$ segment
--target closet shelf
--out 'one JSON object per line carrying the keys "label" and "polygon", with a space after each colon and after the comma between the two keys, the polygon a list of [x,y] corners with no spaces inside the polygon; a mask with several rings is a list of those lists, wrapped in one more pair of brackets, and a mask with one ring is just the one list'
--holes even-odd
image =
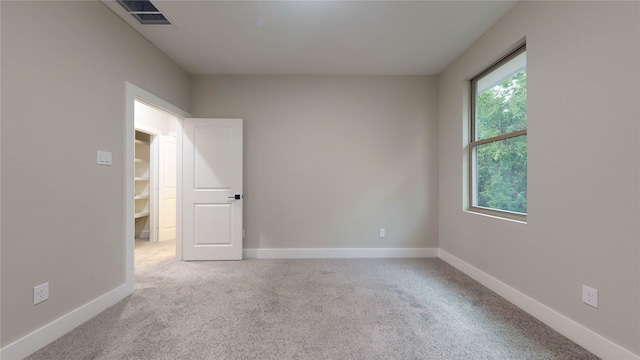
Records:
{"label": "closet shelf", "polygon": [[148,237],[148,235],[142,235],[150,233],[150,207],[152,200],[150,195],[151,193],[151,169],[150,165],[151,153],[150,145],[152,137],[151,135],[136,130],[135,134],[134,153],[134,192],[133,196],[134,204],[135,237]]}
{"label": "closet shelf", "polygon": [[146,212],[142,212],[136,213],[134,215],[135,218],[140,218],[142,217],[149,216],[150,213],[147,210]]}

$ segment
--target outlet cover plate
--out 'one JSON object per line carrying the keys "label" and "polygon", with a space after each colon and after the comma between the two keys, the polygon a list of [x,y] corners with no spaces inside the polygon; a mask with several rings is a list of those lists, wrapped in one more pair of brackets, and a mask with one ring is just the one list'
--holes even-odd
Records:
{"label": "outlet cover plate", "polygon": [[49,283],[47,282],[45,283],[44,283],[34,287],[33,298],[33,305],[36,305],[44,301],[48,300],[49,296]]}
{"label": "outlet cover plate", "polygon": [[582,287],[582,301],[586,304],[591,306],[595,308],[598,308],[598,290],[584,285]]}

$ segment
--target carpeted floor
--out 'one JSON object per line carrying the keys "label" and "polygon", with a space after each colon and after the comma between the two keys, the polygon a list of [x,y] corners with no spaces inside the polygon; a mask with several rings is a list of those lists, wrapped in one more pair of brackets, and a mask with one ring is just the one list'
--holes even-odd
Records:
{"label": "carpeted floor", "polygon": [[439,259],[380,259],[248,260],[237,262],[178,262],[173,259],[173,248],[167,243],[136,245],[136,289],[132,295],[28,358],[31,359],[326,359],[598,359],[591,354]]}
{"label": "carpeted floor", "polygon": [[134,270],[137,276],[140,271],[146,269],[147,267],[154,266],[164,261],[174,259],[176,252],[176,241],[150,242],[148,240],[140,239],[136,239],[135,242],[134,265]]}

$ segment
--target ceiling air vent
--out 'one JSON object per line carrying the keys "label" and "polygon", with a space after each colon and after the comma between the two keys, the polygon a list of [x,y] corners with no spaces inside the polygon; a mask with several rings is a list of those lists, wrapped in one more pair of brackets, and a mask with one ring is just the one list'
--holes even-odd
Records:
{"label": "ceiling air vent", "polygon": [[167,18],[148,0],[116,0],[124,9],[143,25],[169,25],[171,24]]}

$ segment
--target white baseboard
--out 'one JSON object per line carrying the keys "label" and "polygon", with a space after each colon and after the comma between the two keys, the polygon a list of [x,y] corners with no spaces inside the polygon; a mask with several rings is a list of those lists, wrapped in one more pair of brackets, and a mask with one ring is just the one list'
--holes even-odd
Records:
{"label": "white baseboard", "polygon": [[12,360],[23,359],[69,332],[78,326],[89,320],[126,297],[131,294],[131,289],[129,289],[125,283],[117,288],[78,308],[25,336],[6,346],[0,350],[0,359],[7,360]]}
{"label": "white baseboard", "polygon": [[271,259],[333,258],[417,258],[438,257],[438,248],[288,248],[284,249],[243,249],[244,258]]}
{"label": "white baseboard", "polygon": [[[418,258],[439,257],[504,298],[594,354],[604,359],[640,360],[639,356],[605,338],[589,329],[517,290],[475,267],[441,249],[435,248],[356,248],[302,249],[244,249],[244,258],[274,259],[297,258]],[[100,313],[132,293],[132,289],[125,284],[67,314],[14,342],[0,349],[0,359],[11,360],[24,358],[52,342]]]}
{"label": "white baseboard", "polygon": [[445,261],[491,290],[568,338],[602,359],[631,360],[640,360],[639,356],[605,338],[571,319],[513,288],[488,274],[443,250],[438,248],[438,256]]}

